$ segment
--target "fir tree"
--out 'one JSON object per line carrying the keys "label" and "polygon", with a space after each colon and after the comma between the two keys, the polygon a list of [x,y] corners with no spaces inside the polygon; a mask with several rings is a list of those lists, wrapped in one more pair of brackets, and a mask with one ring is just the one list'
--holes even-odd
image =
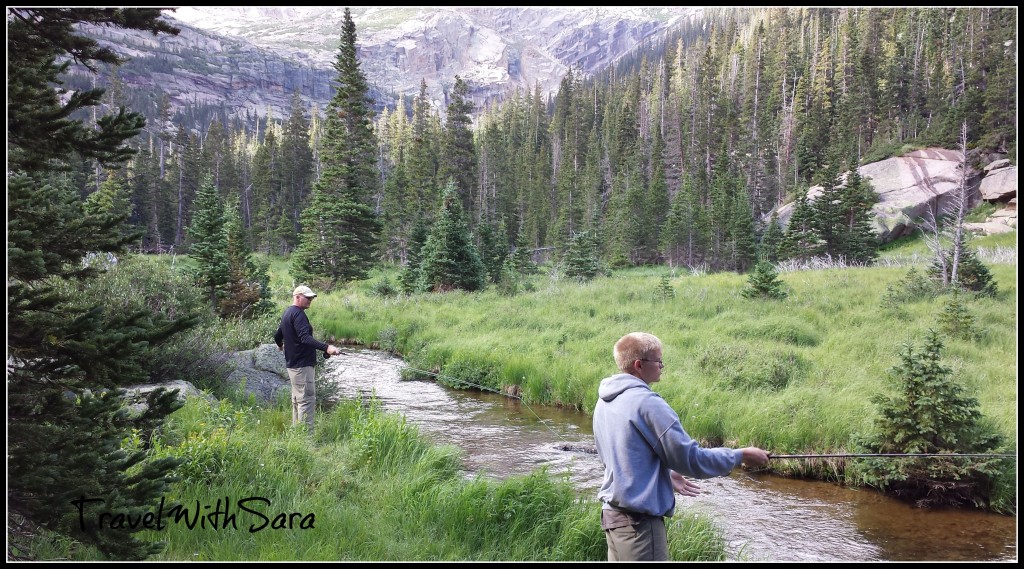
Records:
{"label": "fir tree", "polygon": [[349,8],[345,8],[341,43],[334,67],[337,72],[337,91],[327,107],[322,153],[323,174],[314,186],[312,203],[303,211],[301,218],[302,232],[299,245],[292,258],[291,273],[294,280],[310,282],[325,278],[324,287],[365,277],[374,260],[381,224],[370,202],[377,194],[379,177],[376,165],[376,142],[371,119],[373,112],[368,95],[368,85],[357,58],[355,25]]}
{"label": "fir tree", "polygon": [[237,198],[225,208],[224,220],[225,240],[225,253],[227,264],[227,280],[224,297],[219,304],[219,312],[221,316],[230,316],[251,317],[263,314],[273,308],[269,287],[268,261],[258,262],[252,257],[252,252],[249,247],[239,211],[239,204]]}
{"label": "fir tree", "polygon": [[[873,398],[880,411],[873,433],[860,439],[866,453],[986,453],[998,448],[1003,441],[991,425],[986,423],[978,409],[978,400],[964,394],[964,389],[951,378],[952,370],[941,363],[942,341],[937,332],[930,330],[920,351],[910,344],[905,345],[900,354],[900,363],[891,370],[897,386],[892,396],[879,395]],[[996,459],[976,459],[969,461],[953,459],[918,459],[897,460],[867,459],[855,468],[856,474],[866,483],[889,490],[892,494],[922,506],[941,505],[984,504],[988,497],[998,466]]]}
{"label": "fir tree", "polygon": [[211,311],[216,312],[219,304],[227,295],[227,284],[229,280],[229,267],[227,253],[227,234],[225,230],[224,206],[213,183],[212,177],[207,175],[201,185],[195,201],[192,223],[188,231],[191,242],[190,255],[196,262],[196,280],[209,294]]}
{"label": "fir tree", "polygon": [[[976,252],[966,244],[968,239],[966,232],[961,234],[960,256],[955,279],[950,278],[950,282],[955,282],[957,287],[986,296],[994,296],[999,289],[989,269],[978,258]],[[942,284],[941,279],[943,274],[950,274],[952,270],[952,251],[944,251],[928,268],[928,275],[938,283]]]}
{"label": "fir tree", "polygon": [[471,127],[472,121],[473,102],[469,97],[469,85],[457,74],[450,95],[450,101],[447,107],[447,118],[444,131],[439,173],[441,180],[454,180],[457,193],[462,202],[463,210],[470,220],[480,219],[480,215],[474,195],[477,176],[477,159]]}
{"label": "fir tree", "polygon": [[766,228],[763,232],[759,246],[758,253],[759,257],[771,263],[775,263],[781,260],[780,251],[784,237],[784,233],[780,224],[778,221],[777,214],[773,212]]}
{"label": "fir tree", "polygon": [[[90,126],[70,117],[101,102],[103,90],[80,90],[61,100],[54,87],[73,59],[95,70],[96,62],[118,64],[120,59],[94,41],[74,34],[74,26],[81,22],[145,31],[175,33],[179,31],[159,19],[158,9],[10,8],[8,14],[8,385],[7,395],[8,537],[17,541],[25,530],[36,535],[38,526],[92,546],[111,559],[142,559],[162,546],[141,541],[133,535],[143,526],[113,531],[95,525],[97,511],[118,512],[134,518],[152,510],[168,489],[176,459],[150,459],[148,440],[163,418],[179,406],[171,392],[154,390],[142,415],[125,413],[122,387],[146,380],[146,364],[151,348],[196,322],[195,316],[172,321],[147,311],[118,312],[79,304],[69,291],[86,286],[101,266],[81,262],[90,253],[122,254],[140,235],[121,232],[127,213],[84,208],[77,189],[62,184],[54,172],[67,167],[67,159],[94,158],[106,167],[116,167],[133,154],[126,142],[145,126],[141,115],[121,108]],[[133,432],[142,434],[142,446],[122,449],[123,441]],[[104,503],[83,503],[84,525],[72,500],[100,498]]]}
{"label": "fir tree", "polygon": [[773,264],[766,261],[761,261],[755,265],[754,269],[748,277],[748,284],[740,293],[747,298],[759,298],[780,299],[784,298],[788,295],[782,288],[782,282],[778,277],[778,273]]}
{"label": "fir tree", "polygon": [[402,290],[407,293],[411,293],[415,292],[419,280],[423,246],[425,243],[429,234],[427,226],[422,217],[417,217],[412,229],[408,245],[406,264],[400,274],[399,279]]}
{"label": "fir tree", "polygon": [[783,258],[803,260],[809,259],[825,251],[825,242],[817,228],[812,207],[807,196],[807,189],[799,191],[780,249],[780,253]]}
{"label": "fir tree", "polygon": [[602,272],[601,266],[599,261],[597,245],[593,236],[588,232],[582,232],[575,234],[570,240],[566,252],[561,260],[562,270],[565,276],[582,282],[590,280]]}
{"label": "fir tree", "polygon": [[441,292],[457,289],[472,291],[482,289],[486,283],[486,270],[473,243],[469,227],[465,220],[461,204],[453,182],[449,182],[442,199],[442,207],[422,249],[418,283],[416,288],[420,291]]}

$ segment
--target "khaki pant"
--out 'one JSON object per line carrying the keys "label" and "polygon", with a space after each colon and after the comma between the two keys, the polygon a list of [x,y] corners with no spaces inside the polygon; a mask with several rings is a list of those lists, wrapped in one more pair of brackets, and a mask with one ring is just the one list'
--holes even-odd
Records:
{"label": "khaki pant", "polygon": [[316,404],[315,385],[315,368],[311,366],[299,368],[287,368],[291,384],[292,422],[293,426],[304,420],[308,426],[309,432],[313,433],[314,421],[314,413]]}
{"label": "khaki pant", "polygon": [[625,515],[621,513],[602,509],[602,520],[608,548],[608,561],[668,561],[667,535],[664,518],[644,515]]}

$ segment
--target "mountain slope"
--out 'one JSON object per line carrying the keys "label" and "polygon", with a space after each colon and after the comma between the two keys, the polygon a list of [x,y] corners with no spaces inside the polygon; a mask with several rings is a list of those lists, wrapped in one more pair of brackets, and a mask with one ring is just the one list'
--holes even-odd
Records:
{"label": "mountain slope", "polygon": [[[424,79],[436,106],[444,106],[446,93],[457,74],[470,84],[471,96],[478,107],[518,88],[532,90],[538,86],[543,94],[554,94],[565,71],[572,65],[587,74],[601,70],[646,41],[656,40],[684,18],[700,18],[701,9],[687,7],[583,8],[561,7],[352,7],[351,12],[357,31],[360,61],[370,83],[382,92],[396,96],[417,94]],[[344,8],[298,7],[259,7],[239,8],[183,7],[166,13],[173,19],[203,31],[248,42],[268,52],[310,68],[329,70],[336,54]]]}

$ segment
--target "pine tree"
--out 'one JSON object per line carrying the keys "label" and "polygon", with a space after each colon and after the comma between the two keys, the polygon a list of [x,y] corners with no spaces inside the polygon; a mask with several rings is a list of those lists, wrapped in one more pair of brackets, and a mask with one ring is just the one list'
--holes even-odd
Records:
{"label": "pine tree", "polygon": [[851,166],[845,186],[840,193],[842,224],[839,234],[839,250],[850,262],[869,263],[877,257],[879,242],[873,226],[873,207],[879,200],[878,195],[867,180],[863,180],[855,164]]}
{"label": "pine tree", "polygon": [[456,289],[471,291],[480,290],[486,285],[486,270],[473,243],[468,225],[465,221],[461,203],[456,190],[454,182],[449,182],[442,197],[442,208],[436,218],[422,249],[417,289],[424,292],[443,292]]}
{"label": "pine tree", "polygon": [[442,142],[443,150],[440,157],[439,177],[443,181],[453,180],[465,214],[472,223],[480,219],[475,192],[477,185],[477,159],[471,127],[474,105],[469,96],[469,84],[456,74],[447,109],[447,117]]}
{"label": "pine tree", "polygon": [[190,255],[196,262],[196,280],[209,294],[211,312],[217,312],[219,303],[227,296],[227,284],[229,280],[229,268],[227,254],[227,234],[225,230],[224,206],[211,176],[207,175],[201,185],[195,201],[192,223],[188,230],[191,243]]}
{"label": "pine tree", "polygon": [[409,240],[405,267],[401,271],[399,279],[402,290],[407,293],[411,293],[416,292],[420,274],[423,247],[429,234],[426,224],[422,217],[418,217],[414,224]]}
{"label": "pine tree", "polygon": [[259,262],[253,258],[239,210],[239,202],[236,197],[224,209],[225,254],[227,267],[227,279],[224,296],[220,301],[218,309],[221,316],[253,317],[265,313],[273,308],[269,286],[269,261]]}
{"label": "pine tree", "polygon": [[763,232],[759,246],[758,255],[765,260],[772,263],[777,262],[781,260],[780,251],[784,237],[784,234],[776,213],[773,212],[772,216]]}
{"label": "pine tree", "polygon": [[[900,354],[900,363],[891,370],[896,383],[894,395],[878,395],[872,399],[879,407],[879,417],[875,422],[874,432],[859,441],[866,453],[986,453],[998,448],[1002,441],[992,426],[984,421],[975,398],[964,395],[964,389],[951,378],[952,370],[941,363],[942,340],[936,331],[930,329],[920,351],[910,344],[905,345]],[[887,489],[893,494],[922,506],[975,504],[982,505],[987,500],[998,464],[998,459],[976,459],[969,461],[950,459],[911,459],[897,460],[867,459],[855,468],[857,475],[866,483]]]}
{"label": "pine tree", "polygon": [[581,232],[573,236],[561,261],[562,271],[565,276],[582,282],[587,281],[599,275],[602,271],[598,255],[597,245],[593,236],[588,232]]}
{"label": "pine tree", "polygon": [[780,299],[784,298],[788,295],[782,288],[782,281],[778,279],[778,273],[772,263],[765,261],[761,261],[755,265],[754,269],[748,277],[748,284],[740,293],[747,298],[759,298]]}
{"label": "pine tree", "polygon": [[[84,209],[78,190],[61,183],[63,176],[55,175],[73,156],[95,158],[105,167],[117,167],[133,154],[127,143],[145,124],[141,115],[122,108],[90,125],[69,117],[100,102],[103,90],[81,90],[61,100],[54,87],[70,64],[69,56],[95,70],[96,62],[116,64],[121,60],[92,40],[74,34],[74,25],[81,22],[175,35],[179,30],[158,19],[158,9],[8,8],[8,376],[7,391],[8,537],[18,541],[25,530],[35,535],[40,527],[92,546],[111,559],[142,559],[162,546],[141,541],[133,535],[141,526],[112,532],[96,526],[96,511],[122,512],[133,518],[151,510],[167,491],[176,459],[150,459],[148,440],[160,421],[179,406],[173,394],[161,389],[150,395],[146,411],[136,417],[124,412],[121,387],[146,380],[145,363],[152,347],[197,322],[193,316],[171,322],[147,311],[123,313],[77,303],[69,291],[87,284],[101,267],[81,262],[90,253],[122,254],[140,235],[121,232],[127,213]],[[122,448],[122,442],[134,431],[142,434],[143,445],[137,449]],[[105,502],[83,504],[84,525],[72,501],[84,497]]]}
{"label": "pine tree", "polygon": [[807,189],[801,189],[798,193],[794,208],[788,223],[780,250],[782,257],[788,259],[807,260],[825,251],[825,242],[821,237],[816,224],[812,207],[807,197]]}
{"label": "pine tree", "polygon": [[334,67],[337,72],[338,89],[327,108],[322,154],[323,174],[314,186],[312,201],[301,215],[302,232],[299,245],[292,257],[291,276],[298,281],[313,282],[323,278],[321,288],[331,288],[335,284],[365,277],[374,262],[381,224],[370,201],[377,195],[379,179],[376,163],[376,142],[371,119],[373,111],[368,96],[368,85],[357,58],[355,25],[349,8],[345,9],[341,43]]}

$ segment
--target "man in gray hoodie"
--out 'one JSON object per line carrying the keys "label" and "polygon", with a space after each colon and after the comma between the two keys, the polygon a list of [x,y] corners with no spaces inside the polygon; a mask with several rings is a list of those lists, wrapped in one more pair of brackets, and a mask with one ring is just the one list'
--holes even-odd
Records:
{"label": "man in gray hoodie", "polygon": [[609,561],[668,561],[668,548],[664,517],[673,515],[675,506],[674,491],[686,496],[695,496],[699,489],[683,475],[702,479],[725,475],[742,464],[754,466],[767,464],[769,453],[759,448],[703,448],[685,432],[676,413],[650,386],[661,379],[662,361],[662,343],[656,336],[640,331],[623,336],[614,346],[613,355],[620,373],[603,379],[599,387],[599,397],[593,416],[593,428],[598,454],[604,466],[604,479],[597,496],[602,503],[602,524],[606,537]]}

